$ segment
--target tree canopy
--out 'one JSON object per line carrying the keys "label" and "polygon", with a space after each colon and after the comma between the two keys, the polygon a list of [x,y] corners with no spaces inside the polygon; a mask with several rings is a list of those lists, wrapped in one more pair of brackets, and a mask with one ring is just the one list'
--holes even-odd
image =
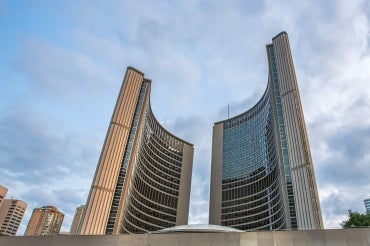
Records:
{"label": "tree canopy", "polygon": [[357,212],[352,212],[350,209],[349,211],[349,218],[341,223],[341,226],[344,228],[363,227],[370,227],[370,214],[361,214]]}

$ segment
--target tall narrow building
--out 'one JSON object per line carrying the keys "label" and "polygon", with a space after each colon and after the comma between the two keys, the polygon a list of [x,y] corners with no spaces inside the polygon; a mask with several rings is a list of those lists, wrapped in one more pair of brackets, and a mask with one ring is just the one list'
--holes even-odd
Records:
{"label": "tall narrow building", "polygon": [[364,203],[365,209],[366,214],[370,214],[370,197],[366,199],[364,199]]}
{"label": "tall narrow building", "polygon": [[0,186],[0,207],[1,207],[3,200],[4,200],[8,190],[7,188],[1,185]]}
{"label": "tall narrow building", "polygon": [[119,94],[100,157],[89,195],[83,220],[80,230],[80,234],[107,234],[130,233],[142,233],[159,230],[177,225],[187,224],[188,218],[193,152],[193,145],[175,136],[162,127],[154,116],[150,106],[150,98],[151,81],[145,78],[143,73],[130,66],[127,71]]}
{"label": "tall narrow building", "polygon": [[25,212],[27,208],[27,204],[21,200],[11,199],[4,199],[0,208],[0,235],[16,235],[17,232],[20,224],[23,218]]}
{"label": "tall narrow building", "polygon": [[77,206],[76,210],[72,223],[70,230],[70,235],[77,235],[78,233],[78,228],[79,228],[82,221],[83,213],[85,209],[86,206],[84,205],[82,205],[78,207]]}
{"label": "tall narrow building", "polygon": [[52,206],[42,206],[44,207],[34,209],[31,217],[28,224],[24,236],[39,236],[54,235],[58,235],[60,231],[64,218],[64,214],[57,209],[56,207]]}
{"label": "tall narrow building", "polygon": [[323,225],[317,188],[297,81],[287,34],[283,32],[273,38],[272,44],[266,45],[269,68],[269,72],[267,88],[262,97],[252,108],[243,113],[232,118],[215,123],[213,130],[210,206],[209,223],[245,230],[311,229],[323,229]]}

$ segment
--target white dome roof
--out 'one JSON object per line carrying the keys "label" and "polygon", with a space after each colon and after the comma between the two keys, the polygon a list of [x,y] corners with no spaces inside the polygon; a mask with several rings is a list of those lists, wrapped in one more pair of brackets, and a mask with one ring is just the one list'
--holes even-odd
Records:
{"label": "white dome roof", "polygon": [[194,225],[181,225],[160,230],[152,232],[150,233],[199,233],[203,232],[206,233],[227,232],[244,232],[244,231],[224,226],[214,225],[196,224],[192,224]]}

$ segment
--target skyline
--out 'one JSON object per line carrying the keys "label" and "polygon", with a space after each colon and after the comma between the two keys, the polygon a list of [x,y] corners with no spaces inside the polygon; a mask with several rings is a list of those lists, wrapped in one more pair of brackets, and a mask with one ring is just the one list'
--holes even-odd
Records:
{"label": "skyline", "polygon": [[193,1],[180,5],[167,1],[160,3],[113,2],[110,7],[101,2],[90,3],[86,1],[55,3],[44,2],[0,1],[1,50],[0,65],[0,140],[0,180],[9,190],[7,196],[26,201],[29,206],[18,233],[23,234],[33,208],[53,204],[66,215],[62,230],[69,231],[76,207],[85,204],[111,115],[127,65],[142,70],[153,81],[151,101],[154,114],[160,123],[174,134],[195,144],[189,223],[208,223],[209,180],[213,123],[226,118],[229,104],[231,117],[251,107],[262,95],[267,82],[267,70],[265,45],[278,33],[285,30],[289,35],[301,96],[318,186],[325,228],[340,227],[339,223],[346,218],[348,209],[363,212],[363,199],[369,196],[370,186],[368,182],[370,157],[368,151],[370,143],[366,136],[370,135],[370,82],[369,20],[370,5],[364,1],[334,1],[323,4],[318,1],[298,3],[292,2],[237,2],[233,4],[221,2]]}

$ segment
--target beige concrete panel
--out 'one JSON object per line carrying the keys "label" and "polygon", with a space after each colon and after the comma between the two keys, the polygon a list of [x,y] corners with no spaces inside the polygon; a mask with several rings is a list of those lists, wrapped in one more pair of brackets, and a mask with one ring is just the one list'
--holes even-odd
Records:
{"label": "beige concrete panel", "polygon": [[[340,234],[345,235],[346,246],[347,245],[370,245],[370,228],[351,228],[353,229],[335,230],[324,230],[326,231],[328,236],[329,236],[329,240],[328,241],[332,238],[337,237],[339,233]],[[335,232],[330,232],[333,231]]]}
{"label": "beige concrete panel", "polygon": [[109,149],[108,147],[111,141],[111,139],[113,135],[112,133],[113,129],[112,129],[114,125],[110,124],[103,146],[99,159],[93,181],[93,185],[91,186],[98,186],[99,179],[101,176],[102,168],[100,168],[102,164],[102,159],[103,161],[106,157],[107,153]]}
{"label": "beige concrete panel", "polygon": [[184,143],[183,150],[183,154],[181,171],[180,182],[178,202],[177,208],[176,225],[185,225],[188,223],[189,209],[190,198],[191,182],[192,172],[193,160],[194,150],[193,146]]}
{"label": "beige concrete panel", "polygon": [[93,204],[94,204],[94,207],[91,214],[92,215],[90,218],[90,225],[91,225],[90,229],[87,234],[100,234],[100,235],[104,234],[102,227],[104,226],[100,218],[102,213],[103,207],[105,207],[108,205],[104,204],[103,197],[103,193],[107,192],[98,188],[96,191],[96,199]]}
{"label": "beige concrete panel", "polygon": [[311,245],[310,242],[309,233],[310,231],[303,230],[297,231],[289,231],[290,230],[286,231],[276,232],[275,236],[276,235],[280,235],[278,234],[286,233],[290,235],[292,242],[291,246],[292,245],[298,245],[298,243],[303,246],[307,246]]}
{"label": "beige concrete panel", "polygon": [[102,187],[111,190],[113,189],[107,185],[105,181],[109,175],[107,172],[109,171],[109,165],[111,164],[110,160],[112,153],[114,150],[114,143],[117,136],[117,132],[119,127],[117,125],[113,125],[110,127],[110,131],[109,133],[110,137],[109,140],[111,141],[106,142],[106,146],[104,146],[106,150],[106,152],[104,158],[100,159],[99,168],[99,173],[100,175],[96,177],[97,185],[95,186]]}
{"label": "beige concrete panel", "polygon": [[212,152],[211,169],[210,195],[209,218],[209,224],[221,225],[221,218],[222,196],[222,166],[223,144],[223,123],[216,123],[213,128]]}
{"label": "beige concrete panel", "polygon": [[105,229],[107,217],[108,216],[107,211],[109,211],[110,205],[112,198],[113,194],[108,191],[100,189],[93,189],[92,191],[91,200],[92,206],[89,207],[90,211],[85,216],[84,224],[82,227],[81,233],[88,235],[95,234],[99,234],[101,235],[105,233]]}
{"label": "beige concrete panel", "polygon": [[137,103],[138,97],[143,79],[143,77],[137,77],[133,76],[132,82],[131,80],[129,84],[126,80],[125,83],[127,83],[127,88],[128,89],[123,92],[124,93],[122,101],[124,102],[121,110],[117,112],[118,115],[116,121],[128,127],[131,127],[133,117],[135,112],[135,108]]}
{"label": "beige concrete panel", "polygon": [[127,96],[127,92],[130,85],[131,78],[131,74],[129,70],[127,70],[125,76],[124,80],[121,87],[114,110],[112,117],[111,122],[117,122],[122,124],[123,123],[122,118],[123,117],[121,113],[123,110],[125,100]]}
{"label": "beige concrete panel", "polygon": [[[116,122],[128,127],[131,127],[132,119],[133,114],[134,116],[134,112],[133,105],[137,103],[136,102],[137,98],[135,98],[136,94],[137,94],[137,90],[134,90],[138,87],[134,84],[130,83],[126,85],[128,86],[124,92],[122,102],[121,110],[117,112]],[[132,82],[134,81],[129,81]]]}
{"label": "beige concrete panel", "polygon": [[268,246],[275,245],[274,241],[275,241],[274,235],[275,235],[273,231],[272,233],[269,231],[262,231],[257,233],[258,246]]}
{"label": "beige concrete panel", "polygon": [[311,245],[330,246],[334,245],[343,246],[357,245],[370,246],[370,228],[355,228],[353,229],[319,230],[297,231],[250,232],[243,232],[239,233],[235,232],[215,233],[187,233],[165,234],[109,235],[95,236],[73,236],[69,235],[47,236],[35,236],[29,237],[25,236],[9,237],[4,236],[0,238],[0,246],[26,246],[31,245],[50,246],[48,245],[59,246],[65,245],[74,246],[88,246],[109,245],[113,246],[130,245],[150,245],[152,246],[159,245],[236,245],[250,246],[277,245],[275,246],[296,245],[302,246]]}
{"label": "beige concrete panel", "polygon": [[140,90],[141,85],[145,75],[138,73],[132,69],[128,69],[118,98],[112,119],[112,122],[116,122],[124,125],[130,127],[134,112],[134,108],[136,107],[136,104]]}
{"label": "beige concrete panel", "polygon": [[115,144],[118,132],[120,127],[116,125],[112,125],[110,135],[111,135],[110,140],[107,144],[106,149],[107,149],[106,154],[104,159],[103,157],[100,161],[99,169],[101,170],[101,174],[100,177],[96,177],[98,178],[98,182],[97,186],[102,187],[103,187],[112,191],[113,191],[114,187],[111,183],[111,185],[107,184],[107,181],[106,181],[109,177],[110,176],[109,172],[112,167],[112,165],[117,165],[117,163],[112,163],[111,161],[111,157],[115,150]]}
{"label": "beige concrete panel", "polygon": [[247,246],[258,246],[257,233],[258,232],[249,232],[247,233],[240,233],[240,245]]}
{"label": "beige concrete panel", "polygon": [[98,222],[99,220],[98,226],[98,230],[93,234],[105,234],[106,227],[109,215],[110,207],[113,197],[113,193],[109,192],[101,191],[102,193],[102,198],[100,202],[101,203],[101,207],[99,210],[99,215]]}
{"label": "beige concrete panel", "polygon": [[114,191],[118,178],[121,165],[122,162],[125,149],[128,139],[129,132],[127,128],[120,127],[120,131],[117,135],[116,151],[114,153],[113,151],[112,162],[112,166],[110,170],[111,175],[108,176],[108,181],[107,179],[108,184],[113,184],[113,188],[112,190]]}
{"label": "beige concrete panel", "polygon": [[301,183],[305,180],[303,180],[296,182],[298,183],[297,187],[300,188],[295,192],[299,194],[300,199],[297,199],[297,206],[296,208],[297,212],[300,216],[301,229],[317,229],[319,225],[318,222],[317,210],[313,212],[312,206],[312,202],[315,202],[315,200],[311,198],[311,197],[308,192],[304,191],[307,187],[302,184]]}
{"label": "beige concrete panel", "polygon": [[[81,222],[77,230],[77,235],[81,234],[82,236],[86,230],[86,228],[88,225],[88,220],[91,213],[92,205],[88,206],[86,206],[85,210],[82,215]],[[96,190],[92,188],[90,191],[89,196],[89,200],[93,201],[94,199],[95,194]]]}
{"label": "beige concrete panel", "polygon": [[312,245],[327,245],[327,241],[326,234],[324,230],[314,230],[310,233],[309,234],[309,244]]}
{"label": "beige concrete panel", "polygon": [[106,173],[107,158],[108,160],[112,151],[112,147],[116,136],[115,133],[118,126],[112,124],[109,128],[105,143],[104,144],[101,157],[100,157],[97,169],[97,173],[94,179],[94,186],[104,187],[103,182],[107,174]]}
{"label": "beige concrete panel", "polygon": [[111,122],[122,122],[118,119],[121,118],[118,116],[120,116],[119,112],[121,112],[124,105],[123,106],[124,98],[124,93],[127,89],[129,83],[126,81],[130,81],[130,74],[128,70],[127,69],[125,76],[124,80],[123,80],[119,94],[116,102],[114,110],[112,115]]}
{"label": "beige concrete panel", "polygon": [[103,176],[102,183],[99,185],[115,192],[114,191],[118,177],[119,171],[121,164],[126,143],[125,143],[127,139],[124,138],[124,134],[128,135],[128,130],[120,126],[115,126],[114,136],[112,139],[112,144],[110,148],[109,154],[104,161],[104,171],[107,173]]}
{"label": "beige concrete panel", "polygon": [[100,205],[99,200],[100,202],[100,190],[95,188],[93,188],[91,192],[91,201],[90,199],[91,205],[87,208],[89,209],[86,213],[85,217],[84,224],[81,231],[82,234],[92,234],[92,231],[94,227],[98,224],[93,222],[97,222],[96,215],[97,217],[97,212],[96,212]]}
{"label": "beige concrete panel", "polygon": [[[273,44],[275,51],[279,82],[281,88],[282,108],[283,108],[289,156],[289,160],[292,168],[292,177],[294,185],[294,190],[297,214],[299,228],[309,228],[311,229],[322,228],[322,217],[314,214],[321,214],[320,209],[313,211],[313,207],[318,208],[320,207],[318,198],[318,194],[314,175],[308,175],[306,170],[310,168],[310,173],[313,173],[312,161],[304,119],[302,106],[299,95],[297,80],[295,74],[288,38],[286,34],[282,34],[273,39]],[[312,218],[316,218],[314,223]],[[305,169],[302,171],[299,169]],[[314,192],[309,191],[314,190]]]}
{"label": "beige concrete panel", "polygon": [[[348,242],[346,240],[346,230],[342,231],[344,232],[339,234],[337,230],[326,230],[322,232],[326,233],[325,234],[325,241],[327,246],[346,246]],[[349,242],[351,246],[351,244],[353,242]],[[359,241],[358,239],[355,241]],[[357,245],[361,245],[363,244],[359,244]],[[358,236],[362,237],[359,235],[358,235]],[[369,241],[368,243],[370,243]],[[354,243],[353,245],[355,245]]]}
{"label": "beige concrete panel", "polygon": [[150,241],[148,239],[150,236],[150,234],[139,234],[133,235],[135,234],[127,234],[123,236],[121,235],[116,237],[120,238],[118,240],[118,245],[126,245],[133,246],[150,245]]}
{"label": "beige concrete panel", "polygon": [[283,232],[275,233],[274,231],[274,245],[280,246],[293,246],[292,238],[291,233],[287,232]]}

